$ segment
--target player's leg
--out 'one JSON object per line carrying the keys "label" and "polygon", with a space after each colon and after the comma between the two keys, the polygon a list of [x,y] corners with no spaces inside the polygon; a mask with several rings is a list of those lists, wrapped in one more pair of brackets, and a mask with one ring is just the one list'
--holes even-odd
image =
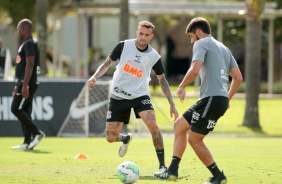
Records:
{"label": "player's leg", "polygon": [[45,136],[45,133],[37,128],[37,126],[33,123],[31,115],[32,109],[33,97],[38,87],[39,86],[30,86],[29,89],[29,96],[27,100],[27,103],[23,105],[23,110],[27,116],[31,121],[28,123],[31,123],[27,126],[28,132],[31,132],[33,137],[33,139],[30,144],[29,143],[28,149],[32,149],[40,143]]}
{"label": "player's leg", "polygon": [[109,109],[107,113],[106,132],[106,137],[107,141],[111,143],[114,142],[122,142],[118,152],[119,156],[122,157],[127,153],[128,146],[133,137],[131,133],[129,133],[126,135],[120,133],[122,128],[124,124],[128,124],[130,116],[131,108],[130,104],[128,100],[116,100],[112,98],[111,97],[109,105]]}
{"label": "player's leg", "polygon": [[228,107],[228,98],[224,97],[208,97],[203,99],[201,107],[194,112],[193,119],[194,123],[192,124],[191,131],[188,137],[188,141],[191,146],[198,157],[202,162],[209,170],[213,176],[207,183],[227,183],[227,180],[224,174],[220,170],[214,160],[211,153],[208,148],[203,141],[206,136],[209,132],[213,130],[216,125],[218,119],[224,114]]}
{"label": "player's leg", "polygon": [[149,96],[142,96],[132,101],[135,114],[136,118],[141,118],[146,125],[152,136],[153,144],[155,148],[159,163],[159,167],[160,171],[162,170],[166,170],[165,164],[164,147],[163,138],[156,121],[155,113],[152,105]]}
{"label": "player's leg", "polygon": [[[24,138],[25,138],[24,142],[28,142],[28,144],[30,143],[35,136],[34,134],[33,136],[31,131],[25,124],[21,123],[22,129],[24,133]],[[32,103],[28,103],[23,109],[23,111],[27,114],[30,119],[33,117],[31,117],[32,109]]]}
{"label": "player's leg", "polygon": [[214,160],[209,150],[204,143],[203,140],[206,135],[200,134],[192,131],[189,133],[188,140],[188,141],[191,146],[198,157],[202,162],[204,165],[208,167],[210,165],[214,163]]}
{"label": "player's leg", "polygon": [[189,134],[188,141],[191,146],[198,157],[207,168],[209,169],[213,176],[210,180],[205,183],[208,184],[215,183],[226,184],[227,182],[227,180],[222,170],[222,172],[221,172],[218,167],[213,158],[211,153],[203,141],[206,135],[201,134],[191,131]]}
{"label": "player's leg", "polygon": [[[179,165],[186,148],[187,144],[187,132],[190,128],[190,126],[186,119],[182,116],[181,116],[175,121],[174,126],[174,141],[173,154],[171,162],[169,168],[168,166],[168,171],[170,175],[172,175],[178,177],[178,171]],[[173,178],[172,176],[170,177]]]}
{"label": "player's leg", "polygon": [[17,91],[14,96],[13,99],[11,107],[11,111],[17,118],[20,122],[21,123],[22,131],[24,136],[24,140],[23,144],[12,147],[12,149],[27,149],[27,148],[31,141],[31,129],[37,129],[32,122],[30,115],[27,113],[26,112],[25,108],[29,106],[30,102],[31,104],[32,102],[31,98],[25,99],[21,96],[21,86],[17,86]]}
{"label": "player's leg", "polygon": [[190,128],[190,124],[187,121],[183,116],[181,116],[175,121],[174,126],[174,140],[173,155],[181,159],[184,152],[186,148],[187,142],[187,132]]}
{"label": "player's leg", "polygon": [[164,148],[163,138],[158,126],[156,122],[156,119],[155,114],[153,110],[146,110],[138,113],[138,114],[146,125],[152,136],[153,144],[155,148],[156,152],[159,162],[159,168],[161,171],[166,169],[165,165]]}
{"label": "player's leg", "polygon": [[123,137],[120,133],[121,130],[124,123],[123,122],[119,122],[116,121],[112,122],[106,122],[106,139],[109,143],[118,142],[122,141]]}
{"label": "player's leg", "polygon": [[156,172],[155,171],[154,176],[159,178],[162,179],[166,179],[172,181],[176,181],[178,177],[178,170],[180,162],[186,148],[187,142],[187,132],[190,128],[190,126],[186,119],[182,116],[181,116],[175,121],[174,126],[174,141],[173,154],[171,162],[167,170],[163,172]]}
{"label": "player's leg", "polygon": [[193,115],[193,113],[197,103],[192,106],[186,111],[185,111],[183,115],[178,117],[174,124],[174,141],[173,154],[171,162],[168,168],[165,172],[158,172],[154,173],[154,176],[161,179],[165,179],[173,181],[177,180],[178,176],[178,170],[180,162],[186,148],[187,144],[187,131],[191,128],[190,125]]}

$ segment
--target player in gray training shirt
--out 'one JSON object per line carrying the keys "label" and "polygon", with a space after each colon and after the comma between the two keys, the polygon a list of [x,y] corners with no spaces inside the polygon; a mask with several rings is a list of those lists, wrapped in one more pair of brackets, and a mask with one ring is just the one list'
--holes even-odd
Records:
{"label": "player in gray training shirt", "polygon": [[[174,130],[175,137],[174,142],[173,157],[170,165],[166,171],[153,173],[158,178],[175,181],[178,177],[178,169],[181,159],[186,148],[187,140],[195,152],[198,157],[202,162],[210,171],[213,175],[206,184],[227,184],[227,179],[222,171],[217,166],[209,150],[203,141],[207,134],[214,129],[219,118],[224,115],[229,106],[229,102],[238,89],[243,79],[241,73],[235,60],[228,48],[211,36],[210,26],[207,20],[200,17],[198,17],[191,20],[186,29],[186,34],[188,34],[191,40],[191,43],[194,44],[192,61],[191,65],[184,78],[177,89],[177,95],[183,103],[186,94],[185,87],[194,81],[195,78],[200,74],[201,83],[200,92],[200,99],[193,105],[181,116],[175,121]],[[229,74],[232,78],[229,90],[228,88]],[[190,130],[188,137],[186,135],[188,130]]]}
{"label": "player in gray training shirt", "polygon": [[228,97],[228,92],[229,72],[231,69],[238,66],[234,58],[228,48],[220,42],[216,40],[210,35],[199,40],[194,44],[192,61],[200,61],[203,63],[200,72],[201,83],[200,92],[200,99],[211,96],[224,96]]}

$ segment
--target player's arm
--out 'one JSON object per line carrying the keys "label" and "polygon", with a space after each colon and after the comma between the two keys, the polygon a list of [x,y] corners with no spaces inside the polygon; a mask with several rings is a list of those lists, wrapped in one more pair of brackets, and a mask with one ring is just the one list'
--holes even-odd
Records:
{"label": "player's arm", "polygon": [[232,78],[232,79],[229,90],[228,95],[229,101],[231,100],[234,95],[237,91],[243,80],[242,74],[241,73],[238,67],[235,67],[230,70],[229,74]]}
{"label": "player's arm", "polygon": [[29,92],[28,85],[32,75],[34,63],[34,58],[36,57],[32,56],[27,56],[26,59],[26,63],[25,74],[23,82],[22,91],[22,97],[24,98],[28,98],[29,96]]}
{"label": "player's arm", "polygon": [[164,94],[167,98],[170,105],[170,112],[171,118],[174,114],[174,120],[175,120],[179,117],[178,112],[176,109],[175,104],[172,97],[168,81],[166,80],[163,69],[161,62],[161,60],[158,60],[158,61],[154,66],[153,68],[156,74],[159,81],[159,83]]}
{"label": "player's arm", "polygon": [[88,88],[93,88],[96,83],[96,80],[100,77],[104,75],[109,68],[113,63],[115,61],[120,58],[122,50],[123,50],[124,42],[121,42],[117,44],[111,53],[107,58],[103,64],[99,66],[95,73],[91,77],[88,81]]}
{"label": "player's arm", "polygon": [[92,77],[95,77],[96,79],[99,78],[104,75],[109,68],[113,63],[114,61],[108,56],[104,63],[98,67],[98,68]]}
{"label": "player's arm", "polygon": [[192,62],[190,67],[182,81],[179,86],[177,90],[177,95],[180,99],[182,103],[183,102],[185,98],[186,93],[185,88],[188,85],[193,82],[198,75],[202,66],[202,62],[198,60],[194,60],[196,61]]}
{"label": "player's arm", "polygon": [[96,83],[96,80],[100,77],[104,75],[108,69],[113,63],[114,61],[108,56],[104,63],[98,67],[98,68],[94,74],[92,75],[88,81],[88,88],[93,88]]}

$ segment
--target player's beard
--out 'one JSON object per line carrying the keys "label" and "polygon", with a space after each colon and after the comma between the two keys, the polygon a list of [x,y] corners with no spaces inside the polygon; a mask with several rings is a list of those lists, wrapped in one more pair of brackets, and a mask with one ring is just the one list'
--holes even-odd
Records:
{"label": "player's beard", "polygon": [[24,41],[25,40],[23,36],[19,34],[18,35],[18,40],[21,45]]}
{"label": "player's beard", "polygon": [[145,41],[143,42],[137,39],[136,42],[136,47],[140,49],[145,49],[147,47],[148,43]]}

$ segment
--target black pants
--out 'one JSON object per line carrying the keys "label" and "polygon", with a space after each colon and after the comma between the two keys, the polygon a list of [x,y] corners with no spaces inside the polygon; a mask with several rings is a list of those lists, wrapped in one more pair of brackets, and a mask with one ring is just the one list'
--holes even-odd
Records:
{"label": "black pants", "polygon": [[22,89],[22,83],[20,83],[17,87],[16,94],[14,95],[12,103],[11,108],[12,113],[16,116],[19,121],[20,121],[24,137],[24,143],[25,143],[29,144],[34,136],[40,133],[37,127],[33,122],[31,117],[32,109],[33,97],[38,87],[38,85],[37,85],[33,87],[29,87],[29,97],[26,99],[23,98],[21,93]]}

